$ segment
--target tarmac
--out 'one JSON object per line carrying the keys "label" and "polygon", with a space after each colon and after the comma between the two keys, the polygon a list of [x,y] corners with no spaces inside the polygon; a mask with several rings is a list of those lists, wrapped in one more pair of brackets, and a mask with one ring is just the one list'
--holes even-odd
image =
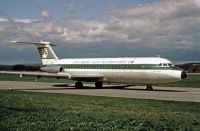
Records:
{"label": "tarmac", "polygon": [[104,87],[100,89],[96,89],[93,84],[84,84],[85,87],[82,89],[77,89],[71,84],[55,83],[51,83],[31,82],[26,82],[6,81],[0,81],[0,89],[7,90],[13,90],[28,91],[39,92],[58,93],[71,94],[88,95],[97,96],[118,97],[129,98],[146,99],[161,100],[178,101],[199,102],[200,102],[200,88],[180,87],[162,87],[154,86],[154,91],[149,91],[145,90],[146,86],[135,86],[115,85],[104,85]]}

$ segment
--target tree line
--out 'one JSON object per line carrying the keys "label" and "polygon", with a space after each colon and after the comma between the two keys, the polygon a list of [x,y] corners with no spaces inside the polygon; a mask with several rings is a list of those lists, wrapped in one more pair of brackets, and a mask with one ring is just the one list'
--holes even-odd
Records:
{"label": "tree line", "polygon": [[29,65],[21,64],[17,64],[15,65],[0,65],[0,70],[3,71],[40,71],[41,66],[39,65]]}
{"label": "tree line", "polygon": [[182,69],[183,69],[189,73],[200,73],[200,63],[188,63],[184,64],[176,65],[178,67]]}

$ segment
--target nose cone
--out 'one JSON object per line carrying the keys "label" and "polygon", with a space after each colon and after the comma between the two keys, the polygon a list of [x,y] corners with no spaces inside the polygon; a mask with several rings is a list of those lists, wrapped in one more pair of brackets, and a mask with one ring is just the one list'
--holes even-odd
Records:
{"label": "nose cone", "polygon": [[185,71],[182,71],[181,75],[181,79],[183,79],[187,78],[187,75]]}

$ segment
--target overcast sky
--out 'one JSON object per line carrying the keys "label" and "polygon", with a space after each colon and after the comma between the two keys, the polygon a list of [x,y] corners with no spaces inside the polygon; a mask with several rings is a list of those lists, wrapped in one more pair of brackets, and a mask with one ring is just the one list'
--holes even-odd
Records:
{"label": "overcast sky", "polygon": [[34,46],[26,45],[18,45],[8,42],[14,40],[21,41],[36,42],[41,40],[46,41],[50,41],[59,46],[53,48],[54,49],[59,58],[108,57],[142,57],[159,55],[162,57],[167,58],[174,62],[196,61],[200,61],[200,0],[1,0],[0,9],[0,64],[41,63],[36,49]]}

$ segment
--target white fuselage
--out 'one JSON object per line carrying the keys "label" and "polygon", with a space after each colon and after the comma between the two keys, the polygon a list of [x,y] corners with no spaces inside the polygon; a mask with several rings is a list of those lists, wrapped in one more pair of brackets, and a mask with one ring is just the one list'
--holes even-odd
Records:
{"label": "white fuselage", "polygon": [[132,58],[99,58],[77,59],[60,59],[51,63],[50,65],[63,67],[64,71],[65,72],[73,76],[76,75],[83,76],[87,74],[92,75],[100,75],[104,76],[102,81],[110,82],[125,83],[135,84],[140,83],[149,84],[164,83],[177,81],[182,79],[181,77],[182,71],[174,67],[174,65],[168,60],[163,58],[155,57],[148,57],[134,58],[130,57]]}

